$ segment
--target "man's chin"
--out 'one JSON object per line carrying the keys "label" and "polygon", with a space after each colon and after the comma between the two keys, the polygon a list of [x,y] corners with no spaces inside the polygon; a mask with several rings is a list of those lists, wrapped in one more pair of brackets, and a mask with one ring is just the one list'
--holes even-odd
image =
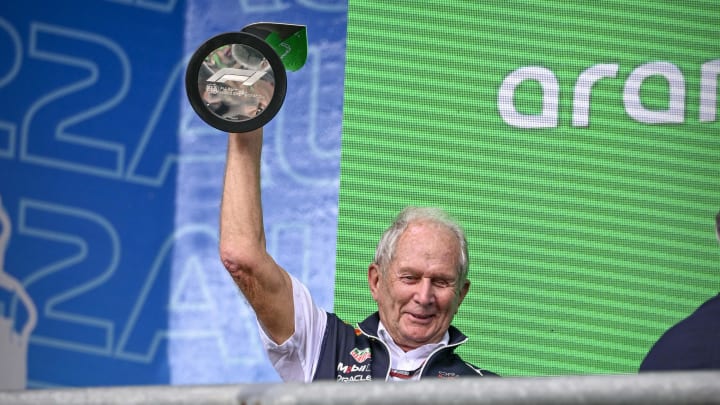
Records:
{"label": "man's chin", "polygon": [[423,328],[419,329],[416,327],[411,327],[406,329],[404,334],[406,341],[411,342],[413,346],[418,347],[428,343],[436,343],[432,341],[433,335],[429,329],[430,328]]}

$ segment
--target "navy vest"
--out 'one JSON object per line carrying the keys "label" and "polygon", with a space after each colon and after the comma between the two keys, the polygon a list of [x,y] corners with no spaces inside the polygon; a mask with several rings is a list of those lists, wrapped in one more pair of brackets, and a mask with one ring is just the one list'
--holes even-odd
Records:
{"label": "navy vest", "polygon": [[[389,351],[386,346],[377,336],[380,315],[376,312],[359,324],[357,328],[345,323],[334,314],[328,313],[327,324],[324,335],[319,360],[313,380],[335,380],[339,382],[366,381],[387,381],[390,371]],[[465,376],[497,376],[496,374],[483,370],[463,361],[458,355],[454,353],[455,348],[466,341],[467,337],[451,325],[449,331],[449,344],[431,354],[420,371],[422,378],[449,378]]]}

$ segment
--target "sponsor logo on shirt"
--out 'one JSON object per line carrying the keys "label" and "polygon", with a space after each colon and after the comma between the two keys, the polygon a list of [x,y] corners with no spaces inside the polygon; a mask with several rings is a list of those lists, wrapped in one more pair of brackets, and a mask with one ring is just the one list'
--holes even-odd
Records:
{"label": "sponsor logo on shirt", "polygon": [[346,365],[340,361],[337,367],[337,371],[344,374],[348,374],[353,373],[370,371],[370,364],[363,365],[359,365],[355,364],[351,365]]}
{"label": "sponsor logo on shirt", "polygon": [[436,376],[439,378],[454,378],[459,377],[458,374],[451,372],[439,371],[438,375]]}
{"label": "sponsor logo on shirt", "polygon": [[372,377],[370,374],[370,364],[361,365],[357,364],[347,365],[341,362],[339,362],[337,366],[337,382],[348,382],[367,381],[371,381]]}
{"label": "sponsor logo on shirt", "polygon": [[367,381],[371,381],[372,379],[373,378],[369,375],[364,376],[362,375],[357,375],[349,377],[344,377],[338,374],[337,378],[337,382],[354,382]]}
{"label": "sponsor logo on shirt", "polygon": [[357,348],[354,348],[350,353],[350,354],[358,363],[362,363],[364,362],[371,357],[370,348],[366,348],[361,350]]}

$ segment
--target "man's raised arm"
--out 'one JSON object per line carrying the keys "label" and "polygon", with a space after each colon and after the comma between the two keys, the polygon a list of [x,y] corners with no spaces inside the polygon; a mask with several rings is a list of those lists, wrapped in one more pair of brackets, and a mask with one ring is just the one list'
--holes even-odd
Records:
{"label": "man's raised arm", "polygon": [[294,334],[294,315],[292,291],[292,284],[289,276],[273,259],[267,252],[262,213],[260,183],[260,165],[263,137],[262,128],[250,132],[239,134],[228,134],[228,143],[220,223],[220,254],[222,262],[254,310],[266,333],[278,344],[282,343]]}

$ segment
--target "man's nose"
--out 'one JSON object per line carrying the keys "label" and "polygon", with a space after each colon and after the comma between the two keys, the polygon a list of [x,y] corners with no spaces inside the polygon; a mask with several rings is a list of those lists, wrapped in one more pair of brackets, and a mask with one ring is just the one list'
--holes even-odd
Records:
{"label": "man's nose", "polygon": [[434,303],[434,290],[432,282],[430,279],[423,278],[417,285],[417,289],[415,295],[415,300],[421,305],[429,305]]}

